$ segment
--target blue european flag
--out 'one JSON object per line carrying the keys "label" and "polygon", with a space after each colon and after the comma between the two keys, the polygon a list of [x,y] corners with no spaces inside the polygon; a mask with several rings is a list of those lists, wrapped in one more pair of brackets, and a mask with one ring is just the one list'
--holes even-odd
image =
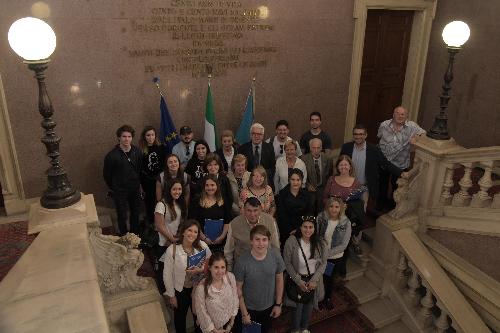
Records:
{"label": "blue european flag", "polygon": [[248,95],[242,120],[238,129],[236,133],[236,143],[243,144],[250,141],[250,128],[253,122],[254,118],[254,99],[253,86]]}
{"label": "blue european flag", "polygon": [[160,101],[161,122],[160,125],[160,141],[164,144],[166,152],[170,154],[174,145],[180,141],[175,127],[169,112],[167,105],[163,96],[161,96]]}

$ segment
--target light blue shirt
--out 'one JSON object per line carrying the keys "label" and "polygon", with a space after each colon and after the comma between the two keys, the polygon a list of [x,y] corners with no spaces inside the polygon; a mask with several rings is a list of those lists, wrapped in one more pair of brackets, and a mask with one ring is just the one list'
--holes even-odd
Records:
{"label": "light blue shirt", "polygon": [[365,144],[361,147],[357,147],[355,143],[353,146],[352,160],[354,167],[357,181],[361,184],[366,184],[365,174],[366,158],[366,142],[363,143]]}
{"label": "light blue shirt", "polygon": [[189,144],[189,152],[188,154],[187,146],[184,142],[180,142],[175,145],[172,149],[172,153],[178,156],[182,167],[185,167],[193,155],[194,152],[195,142],[193,139]]}

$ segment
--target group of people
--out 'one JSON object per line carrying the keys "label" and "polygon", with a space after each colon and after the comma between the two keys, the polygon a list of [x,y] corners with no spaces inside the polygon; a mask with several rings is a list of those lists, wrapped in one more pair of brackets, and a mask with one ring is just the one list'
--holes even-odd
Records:
{"label": "group of people", "polygon": [[[291,332],[308,332],[309,318],[314,308],[333,308],[331,298],[335,286],[343,284],[346,274],[347,249],[350,243],[356,254],[360,255],[359,241],[368,198],[375,199],[380,210],[386,205],[389,178],[407,177],[410,164],[410,144],[425,131],[409,120],[405,109],[397,106],[391,119],[382,123],[378,132],[379,146],[366,143],[367,131],[363,125],[356,125],[353,130],[353,141],[342,145],[340,155],[334,164],[329,151],[332,147],[331,139],[321,128],[321,113],[310,113],[310,129],[297,141],[289,137],[289,124],[285,119],[276,122],[276,135],[264,141],[265,128],[256,122],[250,128],[251,141],[237,146],[231,130],[222,131],[221,148],[212,153],[204,140],[194,140],[193,130],[188,126],[180,127],[180,141],[168,155],[159,143],[156,129],[148,125],[141,133],[138,147],[132,144],[134,129],[126,124],[117,130],[118,143],[105,157],[103,175],[115,205],[120,235],[128,231],[140,234],[139,215],[142,198],[145,204],[145,222],[153,225],[158,233],[158,243],[155,247],[159,272],[163,282],[160,286],[173,309],[176,332],[185,332],[187,311],[191,308],[197,332],[240,332],[244,324],[260,323],[262,333],[269,330],[272,319],[280,316],[284,302],[296,308]],[[205,261],[195,266],[188,266],[188,261],[202,252]],[[221,226],[216,236],[210,231],[214,225]],[[129,229],[126,223],[130,210]]]}

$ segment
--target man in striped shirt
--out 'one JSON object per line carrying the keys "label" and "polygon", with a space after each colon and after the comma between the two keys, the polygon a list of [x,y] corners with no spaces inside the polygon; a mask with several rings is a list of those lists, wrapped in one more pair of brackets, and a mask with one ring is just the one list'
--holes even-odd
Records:
{"label": "man in striped shirt", "polygon": [[[379,146],[382,152],[389,162],[405,171],[409,170],[410,164],[410,151],[411,145],[415,144],[417,138],[426,132],[413,121],[407,120],[407,110],[401,106],[397,106],[394,110],[392,119],[387,120],[381,123],[377,135],[379,139]],[[380,198],[387,198],[388,184],[390,178],[393,190],[397,189],[397,177],[391,177],[390,171],[382,169],[380,175]]]}

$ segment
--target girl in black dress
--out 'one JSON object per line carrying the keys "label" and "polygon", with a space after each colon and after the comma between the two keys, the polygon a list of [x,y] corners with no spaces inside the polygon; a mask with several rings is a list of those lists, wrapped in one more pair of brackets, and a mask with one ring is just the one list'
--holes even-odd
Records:
{"label": "girl in black dress", "polygon": [[163,171],[164,153],[164,148],[158,140],[156,129],[152,126],[146,126],[143,130],[139,142],[143,155],[141,178],[141,185],[144,192],[145,211],[147,223],[152,224],[154,223],[154,212],[157,200],[156,199],[156,181],[159,174]]}

